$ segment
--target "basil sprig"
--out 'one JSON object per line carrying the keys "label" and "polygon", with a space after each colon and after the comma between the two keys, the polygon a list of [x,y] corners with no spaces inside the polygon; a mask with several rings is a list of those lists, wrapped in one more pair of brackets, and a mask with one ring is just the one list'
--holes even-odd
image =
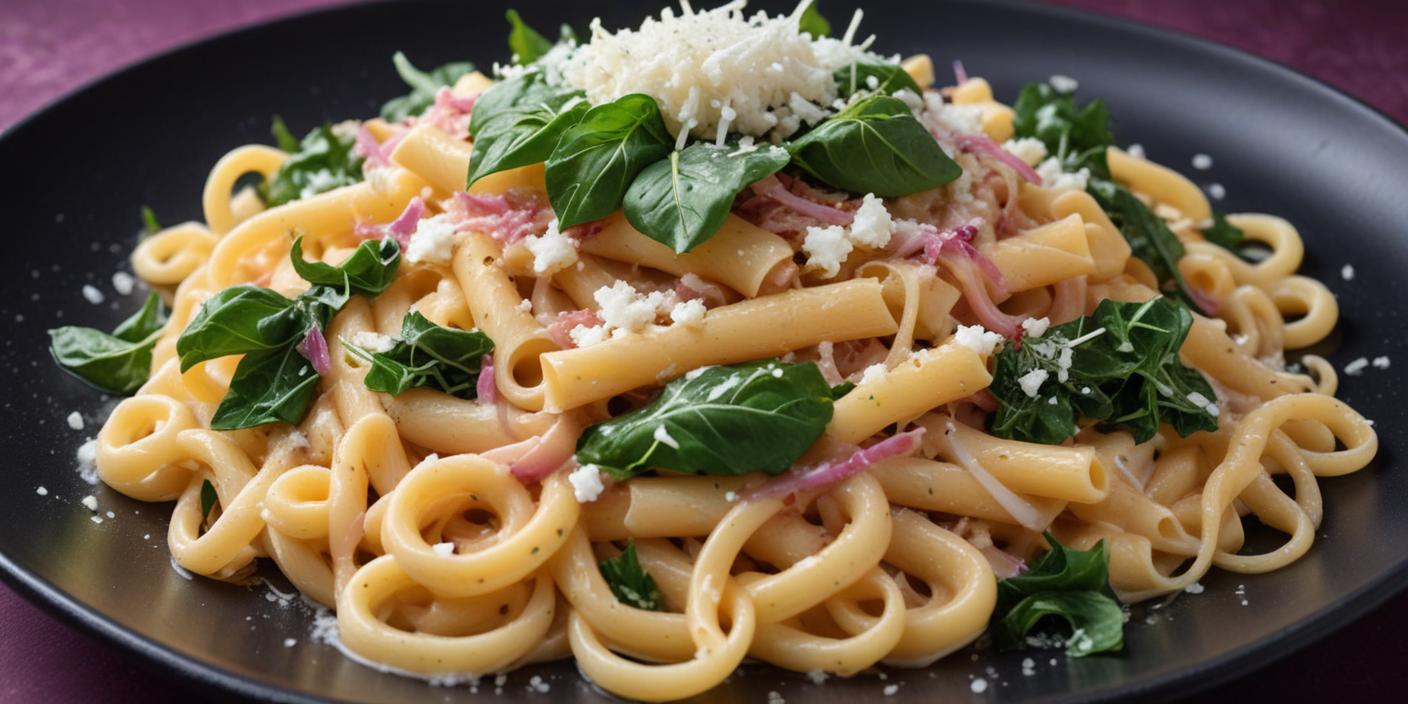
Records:
{"label": "basil sprig", "polygon": [[319,374],[297,348],[314,326],[322,330],[353,293],[373,297],[389,286],[399,262],[399,248],[393,239],[364,242],[338,267],[302,260],[301,238],[297,239],[291,253],[296,272],[313,276],[312,286],[292,300],[270,290],[245,284],[222,290],[206,301],[176,341],[182,372],[203,361],[243,353],[232,379],[228,392],[212,416],[211,429],[230,430],[276,422],[297,423],[316,396]]}
{"label": "basil sprig", "polygon": [[[1130,432],[1138,443],[1152,439],[1161,423],[1168,423],[1182,436],[1217,428],[1217,418],[1207,407],[1216,401],[1216,394],[1199,372],[1183,365],[1178,354],[1192,322],[1192,315],[1183,303],[1161,296],[1143,303],[1103,300],[1093,315],[1051,328],[1042,336],[1026,338],[1020,347],[1008,346],[998,353],[991,390],[1000,402],[990,430],[1000,437],[1056,445],[1078,432],[1077,419],[1084,416]],[[1035,370],[1048,372],[1035,397],[1026,395],[1019,380]]]}
{"label": "basil sprig", "polygon": [[672,149],[673,140],[667,130],[656,101],[645,94],[629,94],[612,102],[592,107],[582,116],[581,121],[567,129],[546,162],[546,185],[549,199],[562,229],[603,218],[619,208],[631,183],[647,166],[666,157]]}
{"label": "basil sprig", "polygon": [[477,398],[476,382],[480,371],[483,357],[493,350],[493,341],[480,330],[466,331],[437,325],[416,311],[410,311],[403,319],[400,337],[390,351],[373,353],[347,342],[347,349],[370,364],[364,383],[368,389],[397,396],[412,388],[427,387],[466,399]]}
{"label": "basil sprig", "polygon": [[830,35],[831,27],[828,21],[822,16],[817,7],[818,3],[813,1],[804,11],[799,21],[799,31],[810,35],[816,40]]}
{"label": "basil sprig", "polygon": [[696,143],[646,167],[631,184],[624,198],[624,215],[636,229],[680,253],[686,252],[711,237],[721,226],[732,207],[736,196],[742,189],[784,168],[791,157],[779,147],[762,146],[739,154],[735,146],[717,146],[705,143]]}
{"label": "basil sprig", "polygon": [[615,596],[621,602],[639,609],[657,611],[664,609],[663,597],[654,580],[641,565],[632,539],[628,541],[625,549],[618,556],[598,562],[601,574]]}
{"label": "basil sprig", "polygon": [[879,94],[860,99],[800,137],[785,144],[794,164],[827,184],[855,193],[871,193],[883,197],[897,197],[935,188],[958,177],[962,170],[943,151],[935,139],[915,118],[907,105],[897,98]]}
{"label": "basil sprig", "polygon": [[670,382],[651,404],[587,428],[577,443],[576,458],[579,464],[595,464],[619,480],[656,468],[715,475],[738,475],[756,471],[775,475],[789,468],[819,437],[832,417],[832,392],[814,362],[791,364],[769,360],[705,368]]}
{"label": "basil sprig", "polygon": [[282,121],[277,120],[273,131],[282,148],[291,154],[271,179],[260,186],[260,196],[271,207],[362,181],[362,158],[355,154],[355,135],[336,133],[330,125],[325,124],[314,129],[299,142],[296,149],[290,150],[286,127],[280,132]]}
{"label": "basil sprig", "polygon": [[380,112],[382,118],[390,122],[399,122],[408,117],[420,115],[434,103],[435,97],[441,87],[452,86],[463,76],[474,71],[474,64],[467,62],[454,62],[445,64],[426,72],[415,67],[403,53],[398,51],[393,56],[393,63],[399,76],[412,89],[408,94],[393,99],[384,104]]}
{"label": "basil sprig", "polygon": [[582,120],[589,108],[582,91],[549,85],[540,71],[532,70],[495,85],[480,96],[471,115],[470,131],[474,138],[466,187],[487,175],[509,169],[546,161],[568,129]]}
{"label": "basil sprig", "polygon": [[[836,70],[834,74],[839,96],[844,99],[858,93],[872,92],[876,94],[889,96],[900,90],[909,90],[916,96],[922,95],[922,90],[910,75],[899,64],[871,61],[858,61]],[[876,85],[870,86],[870,80],[873,76]]]}
{"label": "basil sprig", "polygon": [[60,368],[88,384],[105,392],[120,395],[131,395],[146,382],[150,373],[153,347],[159,338],[167,320],[166,309],[156,293],[150,293],[140,310],[115,328],[111,334],[87,327],[65,326],[49,330],[51,355]]}
{"label": "basil sprig", "polygon": [[1038,624],[1064,623],[1064,630],[1071,635],[1066,644],[1066,654],[1076,657],[1119,650],[1123,647],[1123,614],[1108,585],[1108,557],[1104,540],[1088,551],[1073,550],[1063,545],[1048,531],[1044,537],[1051,547],[1024,574],[999,581],[996,606],[992,617],[996,644],[1003,649],[1019,649],[1025,645],[1025,638]]}

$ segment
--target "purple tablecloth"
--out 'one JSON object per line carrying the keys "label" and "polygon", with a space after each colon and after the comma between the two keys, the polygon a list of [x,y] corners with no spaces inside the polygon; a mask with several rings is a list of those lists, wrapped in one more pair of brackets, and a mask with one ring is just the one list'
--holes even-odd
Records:
{"label": "purple tablecloth", "polygon": [[[191,40],[264,19],[340,2],[336,0],[244,0],[218,3],[183,0],[0,0],[0,129],[83,83],[148,55]],[[1067,4],[1128,17],[1197,34],[1285,63],[1346,90],[1403,122],[1408,122],[1408,45],[1402,34],[1408,27],[1408,4],[1397,0],[1316,1],[1312,0],[1060,0]],[[0,702],[85,702],[99,700],[113,704],[163,701],[171,690],[160,678],[141,670],[124,655],[48,617],[0,585]],[[1297,701],[1343,698],[1408,690],[1408,638],[1408,596],[1400,596],[1357,623],[1278,664],[1200,700],[1258,701],[1275,696]]]}

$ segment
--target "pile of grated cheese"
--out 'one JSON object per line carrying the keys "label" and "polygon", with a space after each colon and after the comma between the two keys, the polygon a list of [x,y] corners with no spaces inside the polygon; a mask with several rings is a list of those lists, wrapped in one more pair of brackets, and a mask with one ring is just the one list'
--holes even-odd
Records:
{"label": "pile of grated cheese", "polygon": [[591,41],[561,59],[560,72],[565,82],[586,92],[591,103],[600,105],[637,92],[655,97],[669,129],[683,142],[687,134],[721,143],[730,132],[779,142],[803,126],[817,123],[840,107],[833,72],[858,60],[885,61],[867,50],[873,36],[858,44],[851,44],[861,15],[858,11],[843,39],[813,38],[799,31],[799,18],[810,2],[805,0],[790,14],[770,17],[764,12],[744,16],[745,0],[737,0],[711,10],[695,12],[686,1],[679,17],[667,7],[657,19],[648,17],[639,28],[608,32],[597,18],[591,24]]}

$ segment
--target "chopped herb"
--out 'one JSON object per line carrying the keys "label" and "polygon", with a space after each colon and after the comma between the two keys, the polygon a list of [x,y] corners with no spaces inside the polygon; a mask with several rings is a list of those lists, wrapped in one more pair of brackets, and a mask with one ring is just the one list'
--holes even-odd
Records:
{"label": "chopped herb", "polygon": [[395,238],[387,237],[379,242],[370,240],[364,241],[338,267],[321,262],[303,260],[302,251],[303,236],[299,235],[294,241],[291,252],[291,258],[295,271],[304,279],[315,285],[322,285],[364,296],[377,296],[392,283],[399,261],[401,251]]}
{"label": "chopped herb", "polygon": [[426,73],[415,67],[403,53],[398,51],[393,55],[393,63],[399,76],[411,89],[410,93],[393,99],[384,104],[381,110],[381,117],[390,122],[399,122],[408,117],[419,116],[434,103],[435,97],[441,87],[452,86],[463,76],[474,71],[474,64],[467,62],[455,62],[444,64]]}
{"label": "chopped herb", "polygon": [[363,381],[368,389],[397,396],[412,388],[429,387],[461,398],[472,399],[477,397],[476,383],[484,356],[493,350],[493,341],[480,330],[466,331],[436,325],[417,311],[411,311],[404,316],[400,338],[388,352],[372,353],[350,344],[346,345],[353,354],[368,362],[370,367]]}
{"label": "chopped herb", "polygon": [[657,611],[664,609],[663,597],[653,579],[640,564],[633,540],[629,540],[624,550],[618,556],[600,561],[599,566],[603,577],[617,599],[623,603],[638,609]]}
{"label": "chopped herb", "polygon": [[281,117],[277,114],[272,117],[271,133],[275,140],[276,146],[281,150],[291,154],[298,151],[300,147],[300,142],[291,132]]}
{"label": "chopped herb", "polygon": [[1066,654],[1076,657],[1122,649],[1123,614],[1108,585],[1108,558],[1104,539],[1087,551],[1072,550],[1063,545],[1048,531],[1044,536],[1050,547],[1025,574],[1001,580],[998,585],[997,603],[992,616],[995,640],[1001,649],[1018,649],[1024,646],[1026,635],[1039,626],[1063,626],[1068,634]]}
{"label": "chopped herb", "polygon": [[167,312],[157,293],[150,293],[140,310],[115,328],[111,334],[87,327],[67,326],[49,330],[51,356],[62,369],[88,384],[107,393],[130,396],[148,380],[152,359],[152,349],[161,335],[167,320]]}

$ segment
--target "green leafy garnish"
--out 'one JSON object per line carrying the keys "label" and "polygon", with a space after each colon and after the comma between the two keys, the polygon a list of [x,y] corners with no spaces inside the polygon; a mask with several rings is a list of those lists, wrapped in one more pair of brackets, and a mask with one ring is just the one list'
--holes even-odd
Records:
{"label": "green leafy garnish", "polygon": [[[1163,296],[1141,303],[1103,300],[1093,315],[1053,327],[1040,337],[1028,337],[1020,347],[1008,346],[998,353],[991,390],[1000,402],[990,430],[1000,437],[1056,445],[1078,432],[1077,420],[1082,416],[1131,432],[1137,443],[1152,439],[1161,423],[1168,423],[1183,437],[1200,430],[1217,430],[1216,395],[1200,373],[1183,365],[1178,354],[1192,322],[1192,315],[1183,303]],[[1020,380],[1038,370],[1047,373],[1034,398],[1024,391]]]}
{"label": "green leafy garnish", "polygon": [[467,62],[454,62],[445,64],[426,72],[415,67],[403,53],[398,51],[393,55],[393,63],[399,76],[411,89],[410,93],[393,99],[384,104],[381,110],[381,117],[390,122],[399,122],[410,116],[418,116],[433,104],[437,93],[441,87],[452,86],[463,76],[474,71],[474,64]]}
{"label": "green leafy garnish", "polygon": [[629,540],[626,547],[618,556],[600,561],[599,566],[603,577],[618,600],[628,605],[639,609],[655,611],[663,610],[664,604],[662,595],[653,579],[640,564],[633,540]]}
{"label": "green leafy garnish", "polygon": [[577,443],[576,458],[580,464],[595,464],[619,480],[656,468],[715,475],[737,475],[758,471],[776,475],[787,469],[817,440],[832,417],[832,391],[814,363],[785,364],[771,359],[729,366],[707,367],[670,382],[651,404],[587,428]]}
{"label": "green leafy garnish", "polygon": [[856,193],[871,193],[883,197],[897,197],[934,188],[957,178],[962,171],[942,150],[932,135],[916,120],[908,107],[899,99],[885,95],[873,95],[857,101],[800,137],[784,145],[792,155],[793,163],[827,184]]}
{"label": "green leafy garnish", "polygon": [[328,286],[354,294],[369,296],[379,295],[392,283],[400,258],[400,249],[396,240],[389,236],[378,242],[370,240],[362,242],[346,260],[336,266],[320,262],[304,260],[302,254],[302,235],[294,240],[291,251],[291,259],[295,270],[298,275],[313,284]]}
{"label": "green leafy garnish", "polygon": [[297,343],[306,333],[308,323],[293,301],[272,290],[246,284],[221,290],[205,301],[177,340],[177,349],[183,373],[200,362],[224,356],[274,349]]}
{"label": "green leafy garnish", "polygon": [[151,206],[143,205],[140,212],[144,230],[144,234],[148,236],[159,232],[162,228]]}
{"label": "green leafy garnish", "polygon": [[[839,98],[848,98],[857,93],[871,92],[876,94],[889,96],[900,90],[908,90],[921,97],[922,91],[910,75],[900,65],[886,62],[858,61],[837,70],[833,74],[839,90]],[[874,85],[869,84],[873,77]]]}
{"label": "green leafy garnish", "polygon": [[1228,221],[1225,215],[1219,212],[1213,212],[1213,225],[1200,231],[1206,240],[1223,248],[1234,251],[1246,240],[1245,232]]}
{"label": "green leafy garnish", "polygon": [[511,28],[508,41],[514,63],[520,65],[532,64],[552,49],[553,44],[521,19],[519,13],[513,9],[508,9],[505,14]]}
{"label": "green leafy garnish", "polygon": [[200,499],[201,513],[204,520],[208,522],[210,514],[214,507],[218,501],[218,495],[214,486],[208,479],[203,480],[200,492]]}
{"label": "green leafy garnish", "polygon": [[438,326],[416,311],[411,311],[404,316],[400,338],[389,351],[373,353],[348,343],[348,350],[369,363],[370,367],[363,381],[367,388],[397,396],[412,388],[429,387],[461,398],[472,399],[477,397],[476,383],[484,357],[493,350],[493,341],[480,330],[467,331]]}
{"label": "green leafy garnish", "polygon": [[723,223],[740,191],[749,185],[782,169],[789,161],[789,154],[782,148],[763,146],[739,154],[736,147],[697,143],[679,151],[670,152],[669,158],[647,166],[631,184],[624,198],[624,212],[627,219],[637,230],[681,253],[688,251],[713,235]]}
{"label": "green leafy garnish", "polygon": [[[330,125],[325,124],[313,130],[304,138],[268,182],[261,185],[260,195],[268,205],[275,206],[362,181],[362,158],[355,154],[355,136],[348,134],[337,134]],[[277,120],[275,134],[279,134],[277,127],[283,123]],[[284,136],[278,136],[280,142],[286,141]]]}
{"label": "green leafy garnish", "polygon": [[65,326],[47,331],[51,339],[50,351],[55,362],[64,370],[88,384],[105,392],[120,395],[131,395],[146,382],[150,373],[152,349],[159,338],[167,320],[167,312],[158,295],[151,292],[140,310],[122,323],[110,334],[89,327]]}
{"label": "green leafy garnish", "polygon": [[1062,624],[1070,635],[1066,643],[1066,654],[1077,657],[1122,649],[1123,614],[1108,585],[1108,558],[1104,540],[1088,551],[1071,550],[1063,545],[1048,531],[1044,537],[1051,547],[1024,574],[999,581],[997,603],[992,617],[995,641],[1004,650],[1024,647],[1027,634],[1040,624]]}
{"label": "green leafy garnish", "polygon": [[799,20],[799,32],[809,34],[816,40],[830,35],[831,29],[829,22],[822,16],[817,7],[817,2],[813,1],[805,10]]}
{"label": "green leafy garnish", "polygon": [[579,122],[564,133],[546,162],[546,186],[550,201],[562,229],[605,217],[620,207],[629,186],[647,166],[664,158],[670,153],[674,142],[667,130],[658,106],[652,97],[642,94],[629,94],[615,101],[593,107],[584,114]]}
{"label": "green leafy garnish", "polygon": [[282,118],[277,114],[272,117],[271,133],[275,140],[276,146],[281,150],[288,153],[293,153],[298,151],[300,146],[300,142],[291,132]]}
{"label": "green leafy garnish", "polygon": [[568,129],[582,120],[589,108],[582,91],[548,85],[539,71],[530,71],[522,75],[497,84],[484,92],[479,98],[471,115],[470,131],[474,138],[466,187],[483,177],[496,172],[546,161]]}
{"label": "green leafy garnish", "polygon": [[855,383],[848,381],[844,381],[831,388],[831,396],[833,400],[838,400],[847,394],[857,386]]}

